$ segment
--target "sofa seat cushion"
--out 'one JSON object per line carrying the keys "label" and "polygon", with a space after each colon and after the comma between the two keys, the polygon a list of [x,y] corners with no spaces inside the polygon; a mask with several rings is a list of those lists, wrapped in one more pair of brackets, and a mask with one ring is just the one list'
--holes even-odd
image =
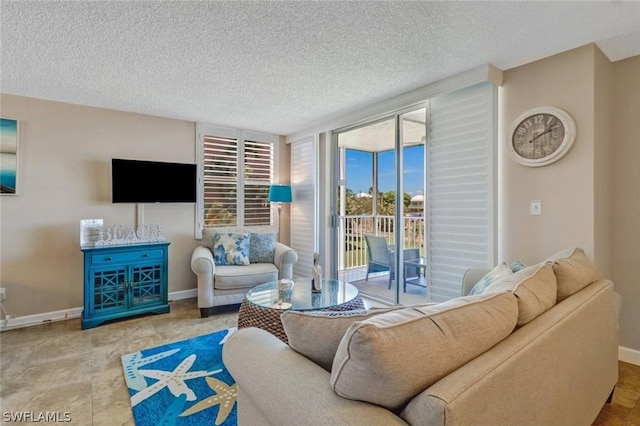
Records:
{"label": "sofa seat cushion", "polygon": [[556,301],[557,288],[556,277],[550,265],[542,263],[541,264],[529,266],[515,273],[505,276],[496,282],[485,288],[484,293],[508,291],[513,292],[518,300],[519,313],[517,326],[521,326],[531,321],[555,305]]}
{"label": "sofa seat cushion", "polygon": [[552,267],[557,279],[557,303],[572,295],[598,279],[600,275],[598,270],[582,248],[570,248],[555,254],[546,260]]}
{"label": "sofa seat cushion", "polygon": [[340,342],[331,370],[331,386],[336,393],[345,398],[364,401],[383,406],[397,412],[412,398],[432,384],[477,356],[483,353],[508,336],[516,325],[518,314],[517,300],[511,292],[457,298],[440,304],[421,307],[411,307],[377,315],[351,325]]}
{"label": "sofa seat cushion", "polygon": [[214,279],[214,288],[219,289],[251,288],[264,283],[278,280],[278,269],[274,264],[268,263],[255,263],[246,266],[228,265],[216,265]]}

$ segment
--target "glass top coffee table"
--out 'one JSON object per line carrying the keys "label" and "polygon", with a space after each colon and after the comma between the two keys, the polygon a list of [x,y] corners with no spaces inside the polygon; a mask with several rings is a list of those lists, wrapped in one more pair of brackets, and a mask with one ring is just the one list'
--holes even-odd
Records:
{"label": "glass top coffee table", "polygon": [[292,290],[278,290],[278,281],[274,281],[259,285],[248,292],[241,304],[238,319],[238,328],[249,327],[256,327],[264,329],[275,335],[287,344],[288,340],[279,317],[286,310],[304,311],[321,310],[339,311],[364,309],[364,304],[356,287],[349,283],[337,280],[322,280],[322,291],[317,293],[311,292],[311,278],[295,278]]}

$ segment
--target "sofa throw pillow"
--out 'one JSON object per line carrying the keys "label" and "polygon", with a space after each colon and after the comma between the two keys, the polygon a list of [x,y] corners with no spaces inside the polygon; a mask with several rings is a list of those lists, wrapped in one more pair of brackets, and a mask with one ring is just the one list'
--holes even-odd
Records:
{"label": "sofa throw pillow", "polygon": [[288,340],[289,346],[295,351],[318,364],[327,371],[331,371],[333,361],[340,342],[346,331],[354,322],[364,320],[372,316],[402,308],[393,306],[392,308],[376,308],[365,310],[341,311],[314,311],[310,312],[292,311],[286,311],[281,314],[281,321]]}
{"label": "sofa throw pillow", "polygon": [[502,278],[486,288],[484,292],[488,293],[509,291],[515,295],[518,301],[519,312],[517,325],[522,326],[529,322],[555,305],[556,301],[557,287],[556,277],[551,267],[546,264],[542,263],[522,269],[518,272]]}
{"label": "sofa throw pillow", "polygon": [[569,248],[553,255],[546,260],[552,267],[557,279],[557,303],[565,299],[600,278],[599,272],[591,260],[586,254],[582,248]]}
{"label": "sofa throw pillow", "polygon": [[509,266],[505,264],[500,264],[495,267],[479,280],[472,288],[467,295],[473,295],[482,294],[486,288],[499,280],[504,277],[512,275],[513,273]]}
{"label": "sofa throw pillow", "polygon": [[249,265],[250,234],[246,233],[216,233],[214,236],[214,241],[212,250],[214,257],[214,262],[218,265]]}
{"label": "sofa throw pillow", "polygon": [[249,259],[250,263],[273,263],[275,250],[276,238],[276,233],[251,233],[250,238]]}
{"label": "sofa throw pillow", "polygon": [[461,297],[436,305],[401,309],[377,315],[351,325],[340,342],[331,371],[331,386],[338,395],[350,399],[364,401],[383,406],[396,412],[415,396],[440,379],[490,348],[508,336],[515,327],[518,314],[517,302],[513,294],[505,292],[495,294]]}

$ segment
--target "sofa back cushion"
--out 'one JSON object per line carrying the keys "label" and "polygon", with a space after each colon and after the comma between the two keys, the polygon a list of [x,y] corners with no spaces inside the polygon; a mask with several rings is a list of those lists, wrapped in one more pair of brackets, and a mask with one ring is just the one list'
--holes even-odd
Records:
{"label": "sofa back cushion", "polygon": [[598,279],[600,275],[598,270],[582,248],[570,248],[555,254],[546,260],[552,267],[557,279],[557,302],[560,302]]}
{"label": "sofa back cushion", "polygon": [[214,241],[212,251],[216,265],[249,265],[250,234],[246,233],[216,233],[214,236]]}
{"label": "sofa back cushion", "polygon": [[514,295],[507,292],[458,298],[436,305],[400,309],[353,323],[348,329],[338,347],[331,371],[331,386],[336,393],[345,398],[364,401],[383,406],[394,411],[398,410],[417,394],[438,380],[490,348],[508,336],[515,327],[518,316],[518,304]]}
{"label": "sofa back cushion", "polygon": [[529,266],[517,272],[502,278],[484,289],[484,293],[510,291],[517,297],[519,310],[518,321],[517,325],[521,326],[531,321],[555,305],[557,289],[556,277],[553,270],[550,265],[542,263],[541,264]]}
{"label": "sofa back cushion", "polygon": [[373,316],[388,312],[392,310],[403,309],[400,307],[346,311],[313,311],[309,312],[297,311],[285,311],[281,316],[281,321],[288,340],[289,346],[295,351],[318,364],[327,371],[331,371],[333,361],[339,344],[347,329],[356,321],[362,321]]}
{"label": "sofa back cushion", "polygon": [[251,233],[250,238],[249,259],[250,263],[273,263],[276,243],[276,233]]}

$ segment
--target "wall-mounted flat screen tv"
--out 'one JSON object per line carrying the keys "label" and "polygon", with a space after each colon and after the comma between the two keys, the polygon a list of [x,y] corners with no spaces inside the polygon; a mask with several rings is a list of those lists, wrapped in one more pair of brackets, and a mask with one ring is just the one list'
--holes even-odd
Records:
{"label": "wall-mounted flat screen tv", "polygon": [[196,202],[196,187],[197,177],[196,164],[133,160],[112,158],[112,203],[189,203]]}

